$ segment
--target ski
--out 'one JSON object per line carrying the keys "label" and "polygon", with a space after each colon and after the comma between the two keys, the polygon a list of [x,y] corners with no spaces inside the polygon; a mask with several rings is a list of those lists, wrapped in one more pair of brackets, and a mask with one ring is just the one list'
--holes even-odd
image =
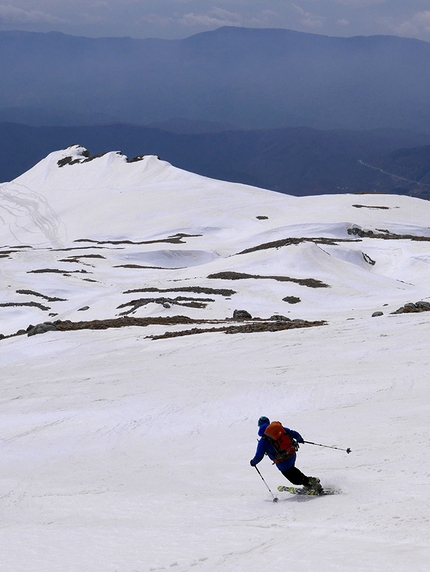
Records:
{"label": "ski", "polygon": [[282,486],[278,486],[278,492],[287,492],[291,494],[307,496],[325,496],[337,494],[340,494],[340,490],[330,487],[324,488],[322,492],[318,492],[314,490],[305,488],[305,487],[284,486],[280,485]]}

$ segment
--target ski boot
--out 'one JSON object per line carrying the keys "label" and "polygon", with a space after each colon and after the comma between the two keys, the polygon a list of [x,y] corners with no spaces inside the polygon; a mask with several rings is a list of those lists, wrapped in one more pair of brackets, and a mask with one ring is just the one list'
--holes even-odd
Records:
{"label": "ski boot", "polygon": [[310,492],[307,493],[317,495],[323,494],[324,490],[320,483],[320,479],[319,479],[315,477],[309,477],[309,481],[307,485],[304,485],[304,489],[305,489]]}

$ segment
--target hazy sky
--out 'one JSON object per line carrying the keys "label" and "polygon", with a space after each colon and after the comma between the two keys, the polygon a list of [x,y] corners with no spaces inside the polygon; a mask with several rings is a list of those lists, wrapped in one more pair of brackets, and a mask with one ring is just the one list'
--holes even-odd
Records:
{"label": "hazy sky", "polygon": [[59,31],[73,35],[94,36],[129,36],[137,38],[155,37],[168,39],[181,38],[227,25],[246,27],[266,27],[285,28],[333,36],[388,34],[419,38],[430,42],[430,0],[214,0],[72,0],[9,0],[0,0],[0,30]]}

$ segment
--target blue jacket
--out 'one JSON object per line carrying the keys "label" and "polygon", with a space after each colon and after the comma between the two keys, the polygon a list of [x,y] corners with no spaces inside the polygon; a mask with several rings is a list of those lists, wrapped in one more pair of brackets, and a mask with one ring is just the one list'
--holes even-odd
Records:
{"label": "blue jacket", "polygon": [[[254,457],[251,461],[251,465],[254,466],[258,464],[263,458],[266,453],[273,462],[275,458],[276,452],[269,439],[263,436],[268,424],[264,424],[259,429],[258,434],[261,438],[258,443],[257,449]],[[290,457],[283,461],[276,463],[277,468],[281,471],[287,470],[294,466],[296,459],[296,455],[295,453]],[[300,443],[304,443],[303,437],[297,432],[286,427],[283,428],[295,439]]]}

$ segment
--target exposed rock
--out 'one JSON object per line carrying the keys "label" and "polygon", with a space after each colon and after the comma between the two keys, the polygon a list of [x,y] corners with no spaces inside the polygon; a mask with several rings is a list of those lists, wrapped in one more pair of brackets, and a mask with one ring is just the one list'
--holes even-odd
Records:
{"label": "exposed rock", "polygon": [[288,246],[297,245],[301,243],[309,243],[331,245],[337,245],[338,243],[347,242],[349,243],[358,241],[355,239],[347,239],[319,237],[320,238],[296,237],[289,237],[287,238],[278,240],[265,243],[252,247],[246,249],[237,253],[237,255],[241,255],[246,254],[257,251],[275,248],[278,249],[282,247]]}
{"label": "exposed rock", "polygon": [[430,241],[430,237],[426,236],[422,236],[406,234],[400,234],[392,233],[384,229],[377,229],[376,228],[377,232],[370,230],[365,230],[357,226],[351,226],[347,231],[349,235],[358,236],[361,238],[372,238],[390,240],[400,240],[423,241]]}
{"label": "exposed rock", "polygon": [[429,311],[430,309],[430,303],[425,301],[417,301],[415,305],[417,308],[425,311]]}
{"label": "exposed rock", "polygon": [[[223,332],[228,334],[262,332],[273,332],[291,329],[326,325],[327,321],[315,321],[311,322],[299,319],[291,320],[284,316],[275,315],[270,319],[252,318],[246,310],[234,311],[244,316],[242,325],[231,325],[232,319],[228,318],[220,320],[201,320],[179,315],[168,317],[152,317],[140,318],[122,317],[113,319],[73,322],[69,320],[57,320],[53,322],[46,322],[35,325],[30,324],[26,330],[21,330],[8,336],[0,335],[0,340],[26,334],[30,336],[52,331],[101,330],[134,326],[146,327],[152,325],[174,326],[179,324],[188,325],[198,325],[202,327],[193,327],[183,331],[170,332],[157,336],[149,336],[150,339],[158,339],[209,332]],[[210,324],[217,324],[213,327],[206,327]]]}
{"label": "exposed rock", "polygon": [[124,294],[139,292],[157,292],[161,293],[172,292],[188,292],[208,294],[219,295],[226,297],[236,294],[236,291],[229,289],[218,289],[205,287],[195,286],[184,286],[180,287],[175,287],[160,289],[161,288],[150,287],[128,290],[125,291]]}
{"label": "exposed rock", "polygon": [[59,273],[65,275],[69,275],[73,273],[88,273],[88,271],[84,269],[76,270],[70,270],[50,269],[46,268],[44,269],[39,269],[27,271],[29,273],[35,273],[33,274],[42,273]]}
{"label": "exposed rock", "polygon": [[19,294],[30,295],[43,298],[49,302],[60,301],[67,301],[67,300],[63,298],[53,297],[47,296],[32,290],[20,289],[16,291]]}
{"label": "exposed rock", "polygon": [[233,315],[233,319],[236,320],[247,320],[252,319],[252,315],[248,312],[245,310],[234,310]]}
{"label": "exposed rock", "polygon": [[229,326],[206,328],[193,328],[186,330],[170,332],[160,335],[147,336],[151,339],[154,340],[205,333],[210,333],[223,332],[228,334],[270,332],[277,332],[285,330],[300,328],[305,328],[317,326],[322,326],[328,323],[324,321],[320,321],[308,322],[304,320],[293,320],[295,321],[281,322],[277,322],[263,321],[233,326]]}
{"label": "exposed rock", "polygon": [[287,317],[282,315],[279,315],[275,314],[277,315],[272,315],[269,319],[269,320],[279,322],[287,322],[291,321],[290,318]]}
{"label": "exposed rock", "polygon": [[372,317],[378,317],[383,315],[383,312],[381,311],[375,311],[372,315]]}
{"label": "exposed rock", "polygon": [[383,206],[366,205],[358,204],[353,204],[352,206],[356,208],[361,208],[376,209],[380,209],[387,210],[391,207]]}
{"label": "exposed rock", "polygon": [[126,316],[118,318],[102,320],[80,321],[82,322],[73,322],[69,320],[62,321],[58,320],[54,322],[57,330],[62,331],[82,330],[86,329],[97,330],[103,330],[111,328],[117,328],[133,326],[166,325],[188,324],[199,323],[207,323],[202,320],[193,319],[186,316],[158,317],[135,318]]}
{"label": "exposed rock", "polygon": [[296,304],[302,301],[301,300],[299,297],[293,296],[286,296],[288,297],[284,297],[282,300],[290,304]]}
{"label": "exposed rock", "polygon": [[417,313],[426,311],[430,311],[430,303],[425,301],[419,301],[415,303],[410,302],[405,304],[405,305],[393,312],[391,313],[393,314],[412,313]]}
{"label": "exposed rock", "polygon": [[295,278],[284,276],[274,276],[270,275],[266,276],[258,275],[253,275],[245,273],[232,271],[225,271],[209,275],[208,279],[238,280],[245,279],[270,279],[283,282],[291,282],[313,288],[329,288],[330,286],[319,280],[311,278]]}
{"label": "exposed rock", "polygon": [[130,309],[121,314],[124,315],[134,312],[140,307],[153,303],[162,305],[165,308],[169,308],[173,305],[177,305],[185,307],[196,308],[206,308],[208,304],[216,300],[209,298],[195,298],[180,296],[178,296],[174,298],[161,297],[159,298],[146,298],[133,300],[129,302],[121,304],[117,309],[121,309],[130,306]]}
{"label": "exposed rock", "polygon": [[0,303],[0,307],[35,307],[41,309],[41,310],[46,311],[50,310],[50,307],[44,305],[33,301],[29,302],[16,302]]}
{"label": "exposed rock", "polygon": [[30,336],[41,334],[45,333],[49,331],[56,331],[57,327],[51,322],[43,322],[45,323],[38,324],[35,326],[29,326],[27,329],[27,335]]}
{"label": "exposed rock", "polygon": [[362,256],[365,262],[373,266],[374,265],[376,264],[376,261],[371,258],[370,256],[363,252],[362,251]]}
{"label": "exposed rock", "polygon": [[104,245],[108,244],[115,245],[123,245],[121,244],[133,245],[152,244],[161,243],[182,244],[186,242],[182,238],[190,238],[203,236],[199,234],[194,234],[178,233],[163,239],[159,239],[146,241],[140,241],[136,242],[128,239],[124,240],[111,240],[101,241],[90,239],[77,239],[73,242],[86,242],[93,243],[99,245]]}

